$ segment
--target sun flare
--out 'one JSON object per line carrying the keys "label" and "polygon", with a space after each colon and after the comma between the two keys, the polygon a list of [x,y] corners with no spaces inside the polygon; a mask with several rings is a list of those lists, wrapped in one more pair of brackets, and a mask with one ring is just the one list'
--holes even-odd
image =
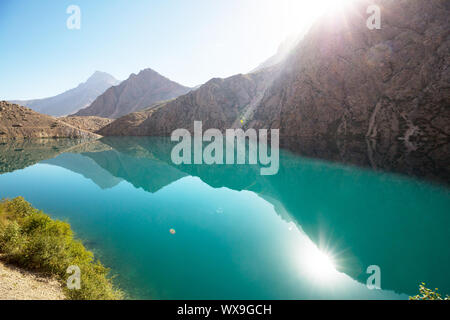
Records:
{"label": "sun flare", "polygon": [[337,12],[342,9],[353,0],[313,0],[315,1],[307,0],[284,0],[283,7],[284,5],[284,13],[281,18],[280,24],[285,25],[285,34],[290,34],[300,32],[311,25],[318,18],[322,15],[328,12]]}
{"label": "sun flare", "polygon": [[303,262],[306,272],[312,277],[316,279],[323,280],[328,280],[337,274],[336,266],[334,261],[331,255],[324,252],[316,248],[311,248],[306,251],[303,257]]}

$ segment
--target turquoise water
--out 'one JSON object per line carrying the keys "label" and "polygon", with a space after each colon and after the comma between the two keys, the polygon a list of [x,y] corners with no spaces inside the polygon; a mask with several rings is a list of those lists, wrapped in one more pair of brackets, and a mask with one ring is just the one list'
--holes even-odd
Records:
{"label": "turquoise water", "polygon": [[[3,148],[1,161],[4,173],[0,175],[0,197],[23,196],[34,205],[54,217],[70,222],[77,234],[116,275],[117,284],[134,299],[405,299],[418,292],[418,283],[423,282],[450,294],[450,278],[448,272],[450,261],[450,194],[448,188],[400,176],[303,158],[286,151],[280,153],[280,172],[274,176],[260,176],[258,166],[239,165],[215,166],[175,166],[170,160],[171,143],[164,138],[110,138],[73,148],[43,146]],[[375,264],[381,269],[381,290],[368,290],[366,268]]]}

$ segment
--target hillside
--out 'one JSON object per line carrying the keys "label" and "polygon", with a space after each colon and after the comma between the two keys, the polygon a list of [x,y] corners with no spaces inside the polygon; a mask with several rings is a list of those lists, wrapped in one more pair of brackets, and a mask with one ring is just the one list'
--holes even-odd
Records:
{"label": "hillside", "polygon": [[280,128],[281,135],[290,137],[303,136],[356,136],[385,139],[403,139],[406,143],[421,140],[427,141],[447,140],[450,133],[450,73],[448,68],[450,54],[449,21],[450,7],[448,1],[436,0],[425,1],[421,0],[399,1],[384,0],[374,1],[381,7],[382,25],[380,30],[369,30],[366,26],[366,9],[372,1],[360,0],[342,14],[324,18],[317,23],[288,59],[276,83],[269,89],[257,111],[252,126],[259,128]]}
{"label": "hillside", "polygon": [[158,102],[173,99],[190,91],[190,89],[170,80],[156,72],[150,69],[146,69],[137,74],[132,74],[127,80],[123,81],[120,85],[112,87],[99,97],[88,107],[77,112],[75,116],[97,116],[107,118],[118,118],[127,114],[144,109]]}
{"label": "hillside", "polygon": [[38,113],[28,108],[3,101],[0,104],[0,139],[13,139],[36,138],[98,138],[98,135],[75,127],[50,116]]}
{"label": "hillside", "polygon": [[[374,1],[360,0],[339,13],[320,18],[281,66],[246,75],[239,75],[226,79],[214,79],[193,92],[165,104],[156,110],[126,116],[127,129],[124,134],[123,123],[126,119],[120,119],[99,131],[105,135],[168,135],[177,128],[192,128],[194,120],[202,120],[204,129],[211,128],[225,129],[234,126],[244,117],[246,128],[279,128],[282,139],[289,137],[321,137],[334,139],[339,136],[390,139],[403,139],[410,150],[416,148],[415,141],[438,141],[435,146],[447,142],[450,131],[450,73],[448,68],[450,54],[449,21],[450,8],[449,1],[437,0],[424,1],[420,0],[400,1],[380,0],[374,2],[381,7],[382,30],[369,30],[366,25],[367,7]],[[251,112],[242,111],[251,103]]]}
{"label": "hillside", "polygon": [[61,117],[57,119],[61,121],[77,128],[83,130],[91,132],[95,132],[99,130],[113,121],[112,119],[104,118],[93,116],[86,116],[82,117],[74,116],[70,116],[66,117]]}
{"label": "hillside", "polygon": [[74,88],[56,96],[42,99],[29,100],[21,101],[19,100],[11,102],[25,106],[41,113],[53,116],[62,116],[71,114],[90,105],[95,99],[109,88],[120,83],[120,82],[107,73],[96,71],[87,81]]}
{"label": "hillside", "polygon": [[216,78],[209,81],[196,90],[174,100],[157,105],[150,109],[124,116],[99,131],[102,135],[118,136],[127,135],[135,136],[158,135],[168,135],[177,128],[185,128],[193,130],[194,120],[203,120],[204,128],[228,128],[241,126],[240,120],[250,118],[261,100],[266,89],[270,84],[273,78],[274,71],[266,70],[247,75],[237,75],[224,79]]}

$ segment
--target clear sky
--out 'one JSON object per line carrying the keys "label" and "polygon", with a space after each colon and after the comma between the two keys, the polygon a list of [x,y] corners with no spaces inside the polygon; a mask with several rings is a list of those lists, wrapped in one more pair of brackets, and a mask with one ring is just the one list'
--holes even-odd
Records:
{"label": "clear sky", "polygon": [[[145,68],[151,68],[175,81],[188,86],[199,85],[214,77],[225,77],[240,73],[246,73],[275,53],[279,45],[288,35],[298,32],[313,19],[313,9],[317,12],[317,3],[330,0],[147,0],[57,0],[0,0],[0,99],[27,99],[54,96],[83,82],[96,70],[108,72],[118,79],[123,80]],[[65,12],[69,5],[78,5],[81,10],[81,30],[69,30],[65,24],[70,15]]]}

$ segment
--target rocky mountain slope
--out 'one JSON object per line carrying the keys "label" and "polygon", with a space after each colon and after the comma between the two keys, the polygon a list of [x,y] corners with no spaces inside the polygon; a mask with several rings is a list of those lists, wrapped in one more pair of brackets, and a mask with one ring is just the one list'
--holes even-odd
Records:
{"label": "rocky mountain slope", "polygon": [[120,82],[107,73],[96,71],[86,82],[82,83],[77,87],[56,96],[42,99],[22,101],[11,101],[14,103],[28,107],[38,112],[49,115],[56,116],[62,116],[74,113],[90,105],[95,99],[109,88],[120,83]]}
{"label": "rocky mountain slope", "polygon": [[[281,138],[309,136],[333,138],[340,136],[355,136],[373,138],[402,139],[414,149],[414,141],[448,141],[450,130],[450,35],[450,2],[442,0],[376,1],[356,0],[351,6],[320,19],[288,57],[282,66],[247,75],[238,75],[224,80],[214,79],[187,95],[166,103],[157,109],[127,116],[114,122],[100,131],[103,135],[168,135],[177,128],[192,128],[194,120],[203,120],[203,127],[225,129],[238,123],[247,105],[252,104],[251,112],[245,114],[244,127],[280,129]],[[370,15],[366,13],[369,4],[378,4],[381,9],[382,24],[380,30],[369,30],[365,22]]]}
{"label": "rocky mountain slope", "polygon": [[12,139],[35,138],[98,138],[98,135],[75,127],[50,116],[38,113],[28,108],[3,101],[0,104],[0,139]]}
{"label": "rocky mountain slope", "polygon": [[190,88],[183,86],[164,77],[151,69],[146,69],[137,74],[133,74],[119,85],[109,89],[95,100],[90,106],[77,112],[75,116],[98,116],[106,118],[118,118],[124,115],[147,108],[158,102],[175,98],[190,91]]}
{"label": "rocky mountain slope", "polygon": [[450,34],[450,2],[440,0],[417,0],[403,1],[381,0],[374,2],[381,7],[382,26],[380,30],[369,30],[366,26],[367,17],[366,10],[371,1],[361,0],[343,12],[332,17],[326,17],[316,24],[288,60],[276,83],[269,89],[256,113],[252,125],[258,128],[280,128],[282,136],[363,136],[371,138],[400,138],[409,141],[422,139],[426,140],[447,139],[450,132]]}
{"label": "rocky mountain slope", "polygon": [[249,119],[261,100],[266,88],[270,85],[274,72],[266,70],[246,75],[239,74],[225,79],[215,78],[204,84],[200,88],[174,100],[156,105],[152,108],[139,112],[127,115],[115,121],[98,132],[103,135],[124,136],[168,135],[177,128],[185,128],[193,130],[194,120],[203,120],[204,127],[215,128],[228,128],[241,126],[240,120]]}
{"label": "rocky mountain slope", "polygon": [[99,130],[113,121],[112,119],[93,116],[86,116],[82,117],[74,116],[69,116],[67,117],[62,117],[58,118],[58,120],[68,124],[79,129],[91,132],[95,132]]}

